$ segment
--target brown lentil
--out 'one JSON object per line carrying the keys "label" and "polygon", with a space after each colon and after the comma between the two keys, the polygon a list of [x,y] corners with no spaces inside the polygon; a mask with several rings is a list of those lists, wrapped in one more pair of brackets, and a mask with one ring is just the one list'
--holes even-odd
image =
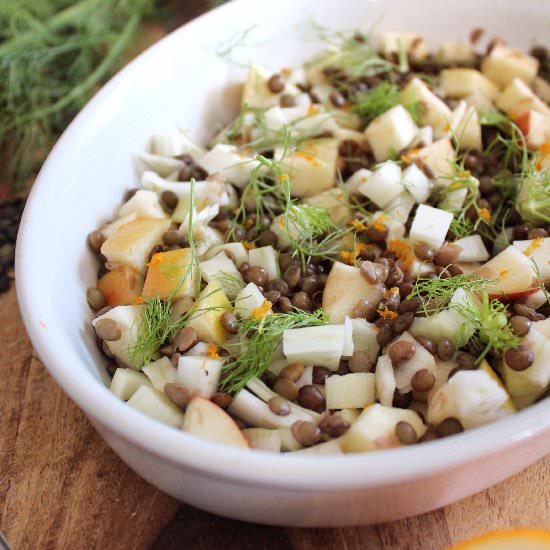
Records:
{"label": "brown lentil", "polygon": [[88,235],[88,243],[92,251],[97,254],[101,254],[101,247],[105,241],[105,238],[102,233],[97,229]]}
{"label": "brown lentil", "polygon": [[415,345],[405,340],[400,340],[389,346],[388,353],[393,365],[397,366],[409,360],[414,356],[416,349]]}
{"label": "brown lentil", "polygon": [[352,318],[364,318],[369,322],[374,320],[376,316],[377,312],[377,308],[367,300],[363,299],[358,302],[355,306],[352,312]]}
{"label": "brown lentil", "polygon": [[393,407],[404,409],[407,409],[411,404],[413,400],[413,392],[402,393],[397,389],[395,389],[392,402]]}
{"label": "brown lentil", "polygon": [[408,297],[406,296],[409,296],[413,289],[414,285],[414,283],[410,281],[404,281],[398,285],[399,290],[401,298],[404,299]]}
{"label": "brown lentil", "polygon": [[279,256],[279,264],[282,271],[286,270],[292,262],[292,255],[289,253],[281,253]]}
{"label": "brown lentil", "polygon": [[438,439],[437,433],[434,430],[428,429],[425,433],[418,441],[419,443],[423,443],[436,440]]}
{"label": "brown lentil", "polygon": [[294,401],[298,396],[298,390],[295,384],[290,380],[286,378],[278,378],[275,382],[273,388],[275,392],[286,399],[290,401]]}
{"label": "brown lentil", "polygon": [[191,397],[187,389],[184,385],[177,383],[167,383],[164,387],[164,392],[171,401],[177,406],[181,409],[184,410],[188,403]]}
{"label": "brown lentil", "polygon": [[414,312],[407,312],[399,315],[393,322],[392,329],[395,334],[399,335],[409,329],[412,324],[414,320]]}
{"label": "brown lentil", "polygon": [[312,301],[310,297],[305,292],[301,291],[296,293],[292,300],[292,304],[297,308],[306,311],[311,311],[312,307]]}
{"label": "brown lentil", "polygon": [[288,284],[282,279],[276,278],[277,279],[272,279],[268,282],[266,287],[268,291],[278,291],[282,296],[286,296],[289,292]]}
{"label": "brown lentil", "polygon": [[373,364],[367,351],[355,351],[351,357],[348,362],[349,367],[350,371],[354,373],[358,373],[362,372],[367,373],[372,371]]}
{"label": "brown lentil", "polygon": [[102,340],[107,341],[116,341],[120,339],[122,335],[121,329],[115,321],[111,319],[99,319],[95,325],[95,329],[96,335]]}
{"label": "brown lentil", "polygon": [[411,380],[411,386],[414,391],[421,392],[428,392],[434,387],[436,379],[433,373],[427,369],[419,369],[413,376]]}
{"label": "brown lentil", "polygon": [[393,287],[385,292],[384,296],[381,301],[380,304],[381,307],[395,312],[398,310],[401,300],[399,292],[397,287]]}
{"label": "brown lentil", "polygon": [[228,408],[232,402],[233,398],[229,393],[223,392],[217,392],[212,395],[211,400],[212,402],[224,410]]}
{"label": "brown lentil", "polygon": [[268,405],[271,411],[275,414],[279,416],[286,416],[290,414],[291,410],[289,402],[281,397],[274,397],[269,400]]}
{"label": "brown lentil", "polygon": [[272,305],[276,305],[280,299],[281,298],[281,294],[279,291],[275,290],[271,290],[264,293],[264,295],[265,299],[269,301]]}
{"label": "brown lentil", "polygon": [[279,374],[279,378],[284,378],[289,380],[295,382],[301,377],[304,371],[305,367],[302,363],[296,363],[298,362],[287,365],[283,368]]}
{"label": "brown lentil", "polygon": [[176,368],[178,367],[179,361],[179,360],[182,356],[182,354],[178,352],[173,352],[170,358],[172,365]]}
{"label": "brown lentil", "polygon": [[366,230],[366,235],[369,240],[374,243],[379,243],[384,242],[388,234],[388,229],[385,225],[381,224],[374,224],[368,226]]}
{"label": "brown lentil", "polygon": [[302,291],[306,292],[307,294],[311,296],[320,289],[322,285],[319,276],[315,275],[310,275],[302,279],[300,287]]}
{"label": "brown lentil", "polygon": [[517,371],[521,371],[525,370],[531,366],[534,360],[534,352],[523,345],[519,345],[518,349],[508,348],[504,353],[504,358],[506,363],[512,370]]}
{"label": "brown lentil", "polygon": [[530,230],[527,235],[527,238],[530,239],[543,238],[547,238],[548,236],[548,232],[543,228],[538,227],[540,228],[535,228]]}
{"label": "brown lentil", "polygon": [[186,239],[184,235],[180,231],[176,229],[170,229],[163,234],[162,239],[164,244],[169,246],[178,245],[183,245],[186,243]]}
{"label": "brown lentil", "polygon": [[257,266],[250,266],[243,274],[244,280],[248,283],[253,283],[257,286],[263,286],[268,282],[268,277],[267,273],[263,267]]}
{"label": "brown lentil", "polygon": [[389,262],[389,273],[387,277],[385,282],[386,286],[391,287],[397,286],[403,282],[404,278],[404,273],[396,262]]}
{"label": "brown lentil", "polygon": [[420,335],[415,337],[416,340],[429,352],[433,355],[436,355],[437,351],[437,347],[435,343],[430,339],[424,336]]}
{"label": "brown lentil", "polygon": [[230,334],[237,334],[238,330],[238,322],[236,317],[233,313],[229,312],[224,312],[221,317],[220,320],[222,327]]}
{"label": "brown lentil", "polygon": [[264,230],[259,234],[257,244],[261,247],[267,246],[271,246],[275,247],[277,245],[278,239],[277,235],[273,231],[269,230]]}
{"label": "brown lentil", "polygon": [[280,106],[284,108],[293,107],[296,105],[296,101],[294,97],[293,96],[289,94],[283,93],[280,97]]}
{"label": "brown lentil", "polygon": [[393,338],[393,332],[390,326],[387,323],[380,326],[376,336],[378,344],[383,347],[389,344]]}
{"label": "brown lentil", "polygon": [[427,244],[423,243],[417,243],[414,248],[414,252],[417,258],[422,261],[432,262],[434,258],[434,252]]}
{"label": "brown lentil", "polygon": [[453,417],[448,417],[441,422],[436,428],[436,432],[439,437],[445,437],[457,434],[465,430],[464,429],[460,421]]}
{"label": "brown lentil", "polygon": [[90,308],[94,311],[98,311],[105,306],[105,298],[101,290],[95,287],[89,287],[86,292],[87,302]]}
{"label": "brown lentil", "polygon": [[413,427],[409,422],[401,421],[396,424],[395,430],[395,434],[398,440],[404,445],[410,445],[416,443],[418,438],[416,432]]}
{"label": "brown lentil", "polygon": [[291,431],[296,440],[301,444],[305,446],[311,446],[317,443],[321,440],[321,431],[318,426],[311,422],[299,420],[292,424]]}
{"label": "brown lentil", "polygon": [[412,298],[408,299],[401,302],[398,309],[399,313],[406,313],[410,312],[415,313],[420,308],[421,302],[417,296]]}
{"label": "brown lentil", "polygon": [[333,92],[329,95],[329,99],[333,106],[338,108],[342,108],[347,104],[346,99],[341,93],[337,92]]}
{"label": "brown lentil", "polygon": [[527,318],[521,315],[513,315],[510,320],[510,324],[513,331],[516,335],[521,337],[526,335],[530,331],[531,325],[531,321]]}
{"label": "brown lentil", "polygon": [[160,200],[161,204],[166,211],[172,212],[176,207],[179,201],[178,197],[175,192],[168,190],[164,190],[160,196]]}
{"label": "brown lentil", "polygon": [[386,264],[382,264],[369,261],[363,261],[360,266],[360,273],[369,283],[373,284],[384,283],[389,273],[389,266]]}
{"label": "brown lentil", "polygon": [[301,278],[301,269],[299,264],[291,263],[285,270],[283,274],[283,279],[287,284],[290,289],[294,289],[299,285]]}
{"label": "brown lentil", "polygon": [[285,86],[284,80],[280,74],[276,73],[269,78],[267,84],[268,88],[272,93],[277,94],[283,91]]}
{"label": "brown lentil", "polygon": [[437,354],[439,358],[443,361],[447,361],[452,359],[455,351],[454,346],[451,341],[447,338],[441,338],[438,343],[437,348]]}
{"label": "brown lentil", "polygon": [[436,265],[444,267],[456,262],[458,257],[462,250],[461,247],[452,243],[448,243],[436,251],[434,257],[434,261]]}
{"label": "brown lentil", "polygon": [[180,353],[184,353],[196,344],[198,340],[197,335],[195,331],[192,327],[183,327],[177,334],[174,338],[173,342],[174,350]]}
{"label": "brown lentil", "polygon": [[298,403],[305,408],[312,410],[319,413],[323,412],[326,408],[325,398],[319,389],[315,385],[311,384],[312,385],[305,385],[300,388],[298,395]]}
{"label": "brown lentil", "polygon": [[526,240],[527,238],[528,232],[533,228],[528,224],[525,223],[518,225],[513,228],[513,239],[516,240]]}
{"label": "brown lentil", "polygon": [[321,420],[318,425],[322,433],[327,435],[332,438],[337,438],[344,434],[350,427],[350,423],[346,421],[338,415],[329,415]]}
{"label": "brown lentil", "polygon": [[281,297],[277,305],[282,313],[288,313],[292,311],[293,307],[291,301],[288,297],[284,296],[282,297]]}
{"label": "brown lentil", "polygon": [[524,304],[519,303],[515,303],[512,308],[513,312],[517,315],[523,316],[524,317],[531,321],[537,321],[545,319],[544,315],[537,312],[533,309]]}
{"label": "brown lentil", "polygon": [[331,375],[331,371],[325,367],[321,367],[315,366],[312,373],[312,383],[318,385],[322,385],[326,383],[326,378]]}
{"label": "brown lentil", "polygon": [[476,358],[472,355],[468,353],[464,352],[459,352],[456,357],[456,360],[459,367],[464,370],[472,370],[476,368],[475,362]]}

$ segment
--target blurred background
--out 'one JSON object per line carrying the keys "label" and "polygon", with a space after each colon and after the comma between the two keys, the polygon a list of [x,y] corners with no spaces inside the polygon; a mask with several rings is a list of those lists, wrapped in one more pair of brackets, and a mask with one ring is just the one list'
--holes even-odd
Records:
{"label": "blurred background", "polygon": [[71,120],[100,87],[127,62],[167,33],[193,18],[221,4],[227,0],[0,0],[0,292],[7,291],[14,276],[13,265],[16,235],[25,199],[42,164],[52,146]]}

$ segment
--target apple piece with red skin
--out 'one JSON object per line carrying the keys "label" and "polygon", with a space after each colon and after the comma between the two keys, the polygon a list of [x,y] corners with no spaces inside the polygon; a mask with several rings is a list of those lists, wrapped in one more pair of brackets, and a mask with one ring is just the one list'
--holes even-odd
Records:
{"label": "apple piece with red skin", "polygon": [[525,138],[527,146],[531,149],[535,149],[539,148],[550,139],[550,116],[546,116],[534,110],[527,110],[515,118],[514,122],[521,131]]}
{"label": "apple piece with red skin", "polygon": [[183,430],[196,436],[211,441],[241,448],[250,448],[248,441],[231,416],[218,406],[211,401],[202,397],[197,396],[192,398],[187,407],[182,426]]}
{"label": "apple piece with red skin", "polygon": [[520,298],[525,297],[534,292],[538,289],[535,273],[531,261],[514,246],[509,246],[490,260],[474,271],[474,274],[492,281],[487,290],[491,298],[497,298],[505,300],[516,300]]}

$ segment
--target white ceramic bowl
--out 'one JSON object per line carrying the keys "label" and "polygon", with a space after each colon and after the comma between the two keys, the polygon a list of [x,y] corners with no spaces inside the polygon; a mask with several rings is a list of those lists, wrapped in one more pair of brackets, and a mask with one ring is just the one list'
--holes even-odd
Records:
{"label": "white ceramic bowl", "polygon": [[41,171],[24,213],[17,248],[17,291],[25,323],[35,348],[54,378],[85,413],[113,450],[139,474],[166,493],[211,512],[244,520],[281,525],[333,526],[385,521],[434,509],[481,490],[518,471],[550,452],[550,399],[507,419],[451,438],[407,448],[335,457],[293,457],[261,452],[246,452],[200,440],[144,416],[119,401],[105,386],[107,378],[90,329],[85,289],[95,282],[95,265],[85,245],[87,233],[107,219],[120,202],[125,189],[136,184],[132,158],[144,148],[151,133],[180,126],[190,128],[201,138],[207,138],[220,123],[228,121],[238,105],[238,83],[243,79],[244,69],[229,65],[214,53],[219,44],[252,25],[258,25],[247,40],[256,47],[232,52],[238,60],[257,60],[275,68],[297,64],[322,45],[304,41],[304,25],[314,16],[322,25],[343,29],[372,27],[423,32],[433,45],[443,40],[466,38],[473,27],[485,27],[488,36],[497,34],[523,49],[550,36],[550,5],[547,0],[463,0],[454,3],[437,0],[398,1],[312,0],[238,0],[195,20],[149,49],[101,90],[64,133]]}

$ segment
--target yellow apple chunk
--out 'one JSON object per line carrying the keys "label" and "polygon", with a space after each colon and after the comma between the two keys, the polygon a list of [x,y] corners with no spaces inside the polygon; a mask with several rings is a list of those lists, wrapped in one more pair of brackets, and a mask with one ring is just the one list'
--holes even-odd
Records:
{"label": "yellow apple chunk", "polygon": [[134,268],[142,274],[146,268],[146,263],[152,248],[161,242],[162,236],[170,226],[170,220],[166,219],[150,218],[139,218],[123,225],[116,230],[113,235],[106,239],[101,248],[101,253],[106,257],[109,262],[126,264]]}
{"label": "yellow apple chunk", "polygon": [[105,302],[107,306],[132,305],[141,294],[143,285],[143,277],[132,267],[125,265],[120,265],[105,274],[98,280],[97,287],[101,291],[105,298]]}
{"label": "yellow apple chunk", "polygon": [[193,264],[191,250],[190,248],[183,248],[154,254],[149,263],[149,267],[145,281],[143,292],[143,297],[157,297],[164,299],[171,297],[175,299],[187,296],[194,297],[197,283],[197,268]]}
{"label": "yellow apple chunk", "polygon": [[228,299],[216,282],[212,280],[204,289],[199,296],[194,309],[195,310],[188,325],[194,329],[199,339],[208,342],[212,342],[217,344],[221,344],[227,339],[227,333],[221,323],[221,318],[223,313],[232,311],[231,305]]}

